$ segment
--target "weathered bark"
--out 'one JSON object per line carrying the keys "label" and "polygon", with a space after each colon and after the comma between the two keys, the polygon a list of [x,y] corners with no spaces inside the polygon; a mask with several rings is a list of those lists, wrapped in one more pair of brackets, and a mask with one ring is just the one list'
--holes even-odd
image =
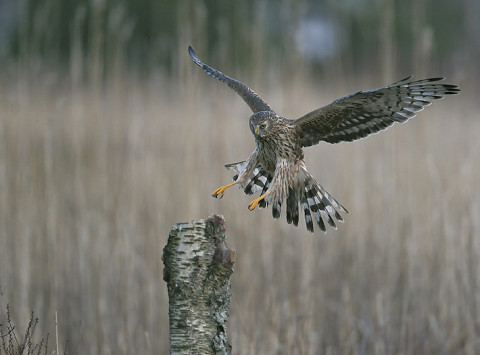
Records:
{"label": "weathered bark", "polygon": [[171,354],[231,354],[231,348],[226,335],[231,295],[231,287],[230,278],[235,260],[235,251],[227,248],[225,241],[225,223],[223,217],[214,215],[205,220],[199,220],[192,223],[180,223],[173,226],[169,236],[168,242],[163,251],[164,273],[163,278],[167,282],[169,299],[170,337]]}

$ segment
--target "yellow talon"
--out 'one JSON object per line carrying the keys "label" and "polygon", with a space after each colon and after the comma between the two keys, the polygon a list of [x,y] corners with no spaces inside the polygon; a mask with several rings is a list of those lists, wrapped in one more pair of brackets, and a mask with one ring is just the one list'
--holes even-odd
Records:
{"label": "yellow talon", "polygon": [[263,194],[263,195],[256,199],[251,202],[248,207],[251,212],[257,205],[266,195],[267,194]]}
{"label": "yellow talon", "polygon": [[224,193],[224,192],[227,188],[232,186],[236,184],[237,184],[237,182],[233,182],[233,183],[223,186],[215,190],[212,194],[213,197],[218,197],[218,195],[221,195],[220,198],[223,197]]}

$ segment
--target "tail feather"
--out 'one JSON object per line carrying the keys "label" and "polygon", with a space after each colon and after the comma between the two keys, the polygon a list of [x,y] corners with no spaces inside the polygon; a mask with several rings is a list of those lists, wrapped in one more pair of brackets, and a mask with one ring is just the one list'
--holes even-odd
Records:
{"label": "tail feather", "polygon": [[260,201],[259,202],[258,207],[261,208],[266,208],[267,206],[267,204],[265,200],[263,199]]}
{"label": "tail feather", "polygon": [[334,229],[338,229],[334,222],[332,218],[328,207],[330,207],[330,210],[334,210],[332,206],[330,204],[329,206],[329,201],[323,196],[321,201],[318,201],[318,196],[314,199],[319,202],[319,207],[321,210],[321,212],[325,219],[327,219],[328,224],[334,228]]}
{"label": "tail feather", "polygon": [[[322,231],[326,232],[326,224],[335,229],[337,229],[336,221],[345,222],[339,212],[348,213],[348,211],[336,200],[305,170],[299,176],[300,184],[296,188],[290,187],[286,199],[286,215],[287,223],[298,226],[299,218],[299,204],[304,214],[307,230],[314,233],[314,219],[318,226]],[[273,177],[272,175],[259,165],[253,171],[251,175],[242,185],[245,194],[250,195],[260,191],[261,195],[265,194],[270,187]],[[266,199],[261,199],[258,204],[259,208],[264,208],[271,204],[272,206],[272,216],[276,219],[280,217],[283,199],[274,201],[270,201],[267,203]],[[238,178],[238,174],[244,169],[246,162],[238,162],[240,163],[228,164],[226,167],[237,172],[233,179],[234,181]]]}
{"label": "tail feather", "polygon": [[[307,229],[313,233],[313,225],[310,211],[312,212],[317,224],[322,231],[326,232],[325,220],[332,228],[338,229],[333,217],[340,222],[345,222],[338,211],[348,213],[348,211],[325,190],[309,173],[305,174],[304,190],[302,199],[301,199],[306,218]],[[307,216],[309,217],[307,221]]]}
{"label": "tail feather", "polygon": [[316,209],[317,209],[320,216],[322,220],[326,220],[329,225],[335,229],[337,229],[336,225],[331,216],[326,209],[326,206],[324,206],[323,202],[322,202],[317,198],[319,197],[315,197],[314,201]]}
{"label": "tail feather", "polygon": [[[340,211],[348,214],[349,212],[337,201],[321,186],[317,183],[317,184],[320,188],[322,191],[322,193],[334,208],[340,210]],[[343,219],[342,220],[343,222]]]}
{"label": "tail feather", "polygon": [[319,192],[314,184],[314,180],[307,177],[305,184],[305,194],[307,198],[308,206],[314,216],[315,220],[322,231],[326,232],[326,228],[321,215],[320,201],[319,201],[317,196]]}
{"label": "tail feather", "polygon": [[272,204],[272,215],[274,219],[278,219],[280,217],[281,211],[281,202],[277,202]]}
{"label": "tail feather", "polygon": [[289,187],[289,191],[287,199],[287,223],[291,224],[293,221],[293,225],[298,226],[299,215],[298,210],[298,200],[297,195],[293,189]]}
{"label": "tail feather", "polygon": [[312,218],[307,199],[304,194],[304,196],[302,196],[300,204],[301,204],[301,208],[303,209],[305,218],[306,225],[308,230],[313,233],[314,231],[313,222]]}

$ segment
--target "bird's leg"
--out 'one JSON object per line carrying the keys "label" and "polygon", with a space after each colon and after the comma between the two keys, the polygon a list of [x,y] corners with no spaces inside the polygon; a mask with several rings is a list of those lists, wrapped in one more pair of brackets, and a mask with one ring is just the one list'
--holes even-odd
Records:
{"label": "bird's leg", "polygon": [[251,212],[257,205],[267,194],[268,193],[266,193],[262,195],[258,198],[254,200],[250,203],[248,207]]}
{"label": "bird's leg", "polygon": [[238,183],[239,182],[238,180],[230,184],[220,187],[213,192],[212,195],[214,197],[218,197],[219,194],[221,199],[222,198],[224,194],[224,191],[228,188]]}

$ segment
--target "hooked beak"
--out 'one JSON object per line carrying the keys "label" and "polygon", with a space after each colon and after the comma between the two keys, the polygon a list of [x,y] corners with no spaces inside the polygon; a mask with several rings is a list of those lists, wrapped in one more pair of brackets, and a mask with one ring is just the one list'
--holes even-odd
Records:
{"label": "hooked beak", "polygon": [[257,126],[254,130],[255,134],[258,134],[258,129]]}

